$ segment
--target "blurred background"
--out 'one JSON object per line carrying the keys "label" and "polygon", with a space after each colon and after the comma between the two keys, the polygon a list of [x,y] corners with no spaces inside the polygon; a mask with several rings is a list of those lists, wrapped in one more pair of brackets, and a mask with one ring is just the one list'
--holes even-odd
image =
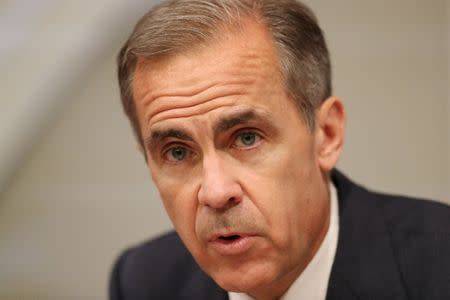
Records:
{"label": "blurred background", "polygon": [[[0,80],[0,268],[0,299],[106,299],[108,277],[113,261],[124,248],[155,236],[171,228],[142,158],[137,149],[128,122],[122,113],[116,79],[115,56],[139,17],[158,1],[130,0],[63,0],[1,0],[0,5]],[[315,11],[325,32],[333,61],[335,94],[343,99],[348,111],[347,140],[339,168],[356,181],[374,190],[431,198],[450,204],[450,92],[449,83],[450,61],[450,1],[442,0],[423,1],[413,0],[380,1],[343,0],[339,1],[309,0],[307,4]]]}

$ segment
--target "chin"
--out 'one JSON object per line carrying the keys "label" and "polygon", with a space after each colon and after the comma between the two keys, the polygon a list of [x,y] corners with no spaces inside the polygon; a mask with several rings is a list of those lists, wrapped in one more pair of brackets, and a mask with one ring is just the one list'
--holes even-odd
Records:
{"label": "chin", "polygon": [[214,272],[210,273],[215,282],[224,289],[228,291],[234,292],[247,293],[251,293],[267,287],[274,283],[276,277],[274,272],[269,271],[266,267],[262,266],[257,266],[249,270],[242,270],[242,268],[235,268],[229,271],[222,271]]}
{"label": "chin", "polygon": [[214,279],[218,285],[224,289],[224,290],[232,292],[245,293],[249,294],[253,291],[260,289],[264,284],[265,281],[260,280],[252,278],[246,278],[235,275],[235,278],[221,280],[220,278],[218,279]]}

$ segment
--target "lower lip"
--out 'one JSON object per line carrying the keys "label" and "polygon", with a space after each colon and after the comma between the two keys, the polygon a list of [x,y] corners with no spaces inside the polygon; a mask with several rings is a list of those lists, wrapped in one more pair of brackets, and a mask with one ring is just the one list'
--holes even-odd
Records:
{"label": "lower lip", "polygon": [[242,236],[237,239],[233,240],[227,240],[217,239],[209,243],[215,251],[221,255],[228,256],[235,255],[239,255],[244,253],[249,250],[252,245],[254,237],[252,236]]}

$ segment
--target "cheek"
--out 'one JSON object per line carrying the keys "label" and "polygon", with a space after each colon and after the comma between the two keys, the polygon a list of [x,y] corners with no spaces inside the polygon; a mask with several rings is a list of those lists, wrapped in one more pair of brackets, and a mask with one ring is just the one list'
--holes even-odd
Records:
{"label": "cheek", "polygon": [[291,247],[294,242],[299,239],[304,239],[309,227],[309,220],[311,201],[314,196],[312,192],[314,187],[315,169],[314,159],[312,150],[306,147],[300,148],[290,144],[280,146],[256,168],[246,169],[242,177],[246,191],[265,219],[270,229],[270,235],[272,240],[281,248]]}
{"label": "cheek", "polygon": [[195,219],[197,208],[197,201],[196,184],[191,180],[182,182],[161,174],[157,176],[152,176],[155,184],[159,192],[167,213],[178,233],[182,236],[191,236],[194,231]]}

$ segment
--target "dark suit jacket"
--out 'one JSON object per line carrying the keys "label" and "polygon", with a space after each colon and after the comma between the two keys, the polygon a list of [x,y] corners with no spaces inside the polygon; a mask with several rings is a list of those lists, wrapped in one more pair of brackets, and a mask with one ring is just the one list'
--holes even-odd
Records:
{"label": "dark suit jacket", "polygon": [[[450,206],[427,201],[373,193],[351,182],[336,170],[332,177],[338,191],[340,221],[340,227],[337,251],[328,286],[327,299],[437,299],[441,300],[450,299]],[[200,269],[175,233],[171,233],[128,250],[123,253],[115,264],[110,280],[110,299],[117,300],[179,299],[228,299],[226,292],[216,285],[212,279]]]}

